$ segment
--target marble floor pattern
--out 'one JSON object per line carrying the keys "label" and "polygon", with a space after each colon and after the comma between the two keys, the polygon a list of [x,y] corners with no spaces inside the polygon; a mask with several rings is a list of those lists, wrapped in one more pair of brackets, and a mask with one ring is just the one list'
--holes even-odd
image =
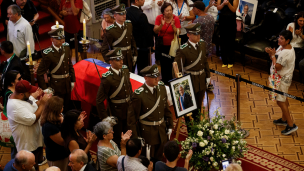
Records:
{"label": "marble floor pattern", "polygon": [[[284,128],[283,126],[277,126],[273,125],[272,121],[281,117],[281,111],[275,102],[269,100],[268,95],[269,92],[260,88],[241,82],[241,95],[240,108],[241,114],[240,119],[243,124],[243,128],[250,130],[250,135],[245,139],[249,144],[287,159],[304,166],[304,105],[300,102],[289,98],[291,116],[295,123],[299,127],[298,131],[289,136],[285,136],[280,133]],[[215,88],[212,92],[208,92],[210,117],[212,117],[214,111],[220,107],[221,114],[226,116],[227,120],[236,115],[237,108],[236,97],[236,84],[234,80],[212,73],[211,76],[211,81]],[[236,63],[233,68],[221,68],[222,63],[220,58],[214,55],[213,55],[208,58],[210,68],[231,75],[240,74],[242,78],[250,80],[263,85],[267,85],[268,81],[268,77],[266,61],[263,61],[255,59],[251,60],[251,64],[244,67],[240,63]],[[303,93],[304,85],[294,81],[293,82],[289,90],[289,94],[303,98]],[[2,167],[10,160],[10,149],[8,148],[1,147],[0,152],[0,163]],[[102,56],[98,52],[98,50],[91,49],[88,58],[96,58],[102,60]],[[205,95],[204,105],[207,111],[207,100]],[[46,163],[45,165],[41,166],[41,170],[48,167]],[[75,57],[73,62],[75,64]],[[257,65],[253,67],[252,65]]]}

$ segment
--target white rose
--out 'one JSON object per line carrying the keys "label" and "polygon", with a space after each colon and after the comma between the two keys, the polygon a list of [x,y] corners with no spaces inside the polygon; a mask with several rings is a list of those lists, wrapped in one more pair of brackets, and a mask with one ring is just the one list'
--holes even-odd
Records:
{"label": "white rose", "polygon": [[225,157],[227,155],[224,154],[221,156]]}
{"label": "white rose", "polygon": [[233,151],[235,151],[235,146],[232,146]]}
{"label": "white rose", "polygon": [[200,142],[199,145],[200,147],[204,147],[206,145],[202,142]]}
{"label": "white rose", "polygon": [[216,147],[216,144],[215,144],[212,146]]}
{"label": "white rose", "polygon": [[208,141],[206,140],[204,140],[204,142],[207,146],[208,145]]}
{"label": "white rose", "polygon": [[197,136],[201,137],[202,135],[203,137],[203,132],[202,131],[198,131],[197,134]]}
{"label": "white rose", "polygon": [[211,130],[208,132],[212,135],[214,132],[215,131]]}
{"label": "white rose", "polygon": [[231,132],[229,130],[225,130],[225,134],[229,134]]}
{"label": "white rose", "polygon": [[218,129],[218,125],[216,124],[212,127],[217,130]]}
{"label": "white rose", "polygon": [[222,123],[223,123],[222,119],[221,119],[217,122]]}
{"label": "white rose", "polygon": [[212,155],[214,155],[214,152],[212,152]]}
{"label": "white rose", "polygon": [[207,151],[206,154],[209,155],[210,153],[210,151]]}
{"label": "white rose", "polygon": [[215,167],[219,164],[216,162],[214,162],[213,165]]}
{"label": "white rose", "polygon": [[210,165],[210,162],[207,163]]}
{"label": "white rose", "polygon": [[212,157],[210,157],[210,161],[213,161],[215,159]]}

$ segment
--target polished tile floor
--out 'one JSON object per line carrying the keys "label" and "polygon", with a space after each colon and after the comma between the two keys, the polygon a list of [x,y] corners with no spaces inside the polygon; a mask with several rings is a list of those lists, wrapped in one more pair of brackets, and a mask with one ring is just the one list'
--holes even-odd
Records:
{"label": "polished tile floor", "polygon": [[[299,128],[298,131],[288,136],[283,136],[280,132],[285,128],[282,126],[276,126],[272,124],[273,119],[277,119],[281,117],[281,111],[275,102],[268,99],[268,92],[260,88],[242,82],[241,85],[240,108],[241,114],[240,118],[244,128],[250,130],[250,135],[246,139],[248,143],[257,147],[295,162],[304,166],[304,107],[302,103],[295,100],[289,99],[290,104],[289,108],[293,119],[295,123]],[[212,117],[213,112],[220,107],[221,114],[226,116],[227,120],[236,115],[237,108],[236,97],[236,84],[234,80],[212,73],[211,76],[211,81],[215,88],[213,92],[208,92],[210,117]],[[265,61],[253,58],[247,62],[247,66],[243,67],[241,64],[237,63],[230,69],[221,67],[222,63],[220,58],[214,55],[213,55],[208,58],[210,68],[231,75],[240,74],[242,78],[250,80],[263,85],[267,85],[268,81],[267,65]],[[289,94],[295,95],[303,98],[303,93],[304,85],[294,81],[289,90]],[[10,159],[10,149],[1,147],[0,152],[0,163],[3,167]],[[98,50],[91,49],[88,58],[96,58],[102,60],[102,56],[98,52]],[[207,99],[205,95],[204,105],[207,111]],[[45,164],[42,169],[46,168],[48,164]]]}

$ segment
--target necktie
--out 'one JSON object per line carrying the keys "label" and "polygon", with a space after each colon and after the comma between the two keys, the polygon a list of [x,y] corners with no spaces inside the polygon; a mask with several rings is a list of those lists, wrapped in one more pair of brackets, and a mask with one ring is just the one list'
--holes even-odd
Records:
{"label": "necktie", "polygon": [[199,47],[197,43],[196,45],[196,49],[197,51]]}
{"label": "necktie", "polygon": [[124,30],[124,26],[122,24],[121,29]]}
{"label": "necktie", "polygon": [[157,94],[157,92],[156,88],[153,88],[153,94],[155,98]]}

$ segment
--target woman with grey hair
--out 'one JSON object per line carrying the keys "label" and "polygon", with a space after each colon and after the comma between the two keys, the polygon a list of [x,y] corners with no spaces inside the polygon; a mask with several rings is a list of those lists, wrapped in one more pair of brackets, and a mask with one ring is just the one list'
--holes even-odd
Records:
{"label": "woman with grey hair", "polygon": [[102,39],[105,32],[106,32],[106,28],[111,25],[114,24],[115,20],[112,11],[111,13],[111,9],[108,8],[106,9],[102,12],[101,18],[103,19],[101,25],[101,29],[100,34]]}
{"label": "woman with grey hair", "polygon": [[95,125],[94,130],[95,135],[96,135],[99,140],[98,144],[97,145],[98,152],[97,152],[100,169],[104,171],[117,171],[117,167],[116,164],[119,156],[122,155],[126,155],[126,143],[130,138],[132,134],[132,130],[128,130],[125,134],[121,133],[121,142],[120,146],[121,148],[121,152],[119,149],[116,143],[112,140],[114,132],[113,133],[113,128],[110,123],[106,121],[102,121]]}

